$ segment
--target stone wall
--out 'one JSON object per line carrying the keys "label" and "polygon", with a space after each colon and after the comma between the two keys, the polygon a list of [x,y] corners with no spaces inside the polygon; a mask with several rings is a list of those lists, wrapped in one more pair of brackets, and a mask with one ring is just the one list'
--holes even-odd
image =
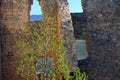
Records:
{"label": "stone wall", "polygon": [[76,35],[77,36],[87,36],[88,34],[87,35],[88,31],[87,33],[87,26],[86,28],[87,22],[87,18],[86,13],[71,13],[72,20],[74,29],[74,34],[77,39]]}
{"label": "stone wall", "polygon": [[89,64],[89,76],[90,80],[120,80],[120,46],[120,12],[120,1],[118,0],[82,0],[83,10],[85,14],[86,12],[87,18],[87,26],[86,24],[88,35],[91,37],[92,41],[91,53],[92,57]]}
{"label": "stone wall", "polygon": [[[89,69],[88,73],[89,77],[89,80],[120,80],[120,30],[120,5],[120,1],[118,0],[82,0],[82,4],[84,13],[82,14],[76,14],[71,17],[73,17],[73,25],[77,26],[73,28],[78,32],[74,32],[77,39],[76,35],[80,36],[79,39],[83,39],[88,40],[87,42],[91,43],[91,48],[90,52],[91,54],[91,58],[89,61]],[[0,80],[6,80],[10,79],[11,80],[18,80],[18,78],[16,75],[15,69],[19,59],[19,55],[16,50],[15,44],[16,36],[17,33],[21,27],[21,25],[25,25],[24,24],[29,22],[29,17],[30,5],[32,2],[32,0],[0,0]],[[50,16],[55,18],[58,22],[55,26],[60,30],[61,21],[59,11],[59,7],[58,0],[39,0],[42,8],[42,12],[44,13],[48,12]],[[70,16],[68,16],[69,20],[65,19],[65,22],[68,22],[70,26],[71,27],[67,29],[71,29],[72,27]],[[80,18],[76,19],[74,18],[78,18],[75,16],[80,16]],[[58,35],[60,35],[60,33],[58,30]],[[65,1],[66,3],[66,0],[62,0],[60,1]],[[67,14],[69,15],[69,11]],[[73,36],[72,32],[71,35]],[[74,20],[76,20],[78,21],[74,21]]]}
{"label": "stone wall", "polygon": [[2,78],[4,78],[1,80],[18,80],[16,75],[16,71],[15,69],[17,65],[19,58],[19,53],[18,55],[16,47],[15,45],[16,35],[19,31],[20,28],[26,23],[28,23],[29,19],[29,4],[28,0],[2,0],[0,6],[0,29],[1,33],[0,31],[1,36],[0,38],[2,43],[0,43],[0,45],[2,49],[1,53],[0,53],[2,57],[2,63],[1,62],[0,64],[2,64],[2,71],[1,70],[0,72],[2,72]]}
{"label": "stone wall", "polygon": [[87,57],[91,58],[91,36],[90,38],[89,33],[87,25],[87,17],[86,13],[71,13],[72,23],[73,21],[74,35],[75,39],[85,40],[86,41],[88,54],[89,56]]}
{"label": "stone wall", "polygon": [[90,57],[88,69],[89,80],[119,80],[120,78],[120,58],[119,60],[120,54],[120,13],[120,8],[119,10],[120,5],[120,1],[118,0],[82,0],[83,11],[85,12],[81,13],[71,14],[73,22],[75,38],[77,38],[78,40],[78,36],[80,37],[79,39],[85,39],[85,37],[91,40],[89,43],[91,44],[90,51],[91,59]]}
{"label": "stone wall", "polygon": [[[52,26],[58,29],[56,30],[58,30],[56,34],[60,35],[59,36],[63,35],[62,36],[64,40],[64,45],[65,45],[67,50],[66,51],[66,55],[69,56],[68,59],[69,59],[69,63],[74,65],[75,66],[69,65],[71,70],[72,72],[74,67],[75,68],[77,64],[75,62],[78,62],[76,61],[75,60],[74,58],[74,63],[73,62],[72,57],[69,57],[73,54],[74,52],[75,54],[74,49],[72,45],[72,42],[66,40],[68,39],[65,38],[69,38],[70,40],[74,40],[74,33],[72,23],[72,21],[68,5],[67,0],[59,0],[61,1],[57,0],[56,1],[54,0],[38,0],[41,6],[42,12],[42,14],[46,14],[47,13],[50,17],[54,18],[57,22],[58,23],[54,26]],[[44,15],[42,19],[44,22]],[[61,32],[62,29],[62,34]]]}
{"label": "stone wall", "polygon": [[[15,44],[17,32],[19,32],[19,30],[24,24],[29,22],[29,18],[30,4],[31,4],[33,0],[27,1],[29,0],[20,0],[22,1],[14,0],[2,0],[1,3],[0,7],[1,11],[0,16],[1,27],[0,27],[2,32],[0,33],[2,34],[1,38],[2,38],[1,42],[2,46],[1,45],[2,51],[1,55],[2,57],[2,72],[1,70],[2,74],[3,80],[11,79],[12,80],[16,80],[17,78],[16,74],[15,69],[18,63],[19,59],[19,53],[18,55],[17,50]],[[40,3],[42,9],[42,13],[45,14],[47,13],[49,16],[54,18],[57,22],[55,26],[52,26],[56,28],[57,28],[58,32],[57,33],[58,36],[61,36],[61,27],[60,27],[62,22],[68,23],[65,26],[67,27],[66,32],[70,33],[69,36],[70,39],[74,38],[73,37],[73,30],[72,23],[70,15],[70,12],[65,10],[65,9],[69,10],[68,7],[68,5],[66,5],[67,1],[68,0],[61,0],[61,2],[60,2],[57,0],[38,0]],[[67,12],[68,17],[65,19],[60,18],[64,16],[67,14],[60,15],[60,11],[62,10],[66,13]],[[64,10],[61,8],[65,8]],[[44,16],[42,19],[44,20]],[[61,6],[59,5],[60,3],[61,5]],[[61,21],[64,20],[66,21]]]}
{"label": "stone wall", "polygon": [[[59,14],[60,12],[60,17],[61,23],[60,21],[61,25],[61,29],[60,27],[62,33],[61,34],[64,40],[64,45],[66,49],[66,56],[68,59],[69,63],[69,67],[71,71],[72,73],[76,67],[77,69],[78,64],[77,66],[77,59],[73,57],[75,56],[72,55],[75,55],[75,50],[73,44],[73,42],[71,42],[75,40],[74,35],[74,31],[73,27],[72,20],[70,13],[68,4],[67,0],[61,0],[60,3],[60,9]],[[70,41],[71,39],[72,41]]]}

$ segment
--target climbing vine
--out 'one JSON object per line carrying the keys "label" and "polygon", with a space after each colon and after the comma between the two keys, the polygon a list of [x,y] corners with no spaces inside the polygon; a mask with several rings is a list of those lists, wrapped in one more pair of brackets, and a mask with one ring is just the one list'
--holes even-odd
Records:
{"label": "climbing vine", "polygon": [[63,44],[63,40],[59,35],[59,37],[55,34],[57,34],[57,29],[52,27],[53,26],[56,24],[56,20],[53,19],[47,15],[43,15],[45,21],[42,21],[38,24],[34,23],[31,23],[29,27],[22,28],[21,31],[20,36],[19,34],[18,39],[16,43],[19,50],[18,50],[20,54],[21,58],[21,59],[17,68],[16,69],[17,74],[24,78],[24,79],[29,80],[34,79],[39,80],[64,80],[62,79],[69,80],[74,80],[75,77],[75,80],[87,80],[86,74],[83,73],[83,74],[79,72],[77,68],[75,72],[74,71],[74,76],[70,76],[70,71],[69,69],[67,60],[65,56],[65,52],[66,50]]}

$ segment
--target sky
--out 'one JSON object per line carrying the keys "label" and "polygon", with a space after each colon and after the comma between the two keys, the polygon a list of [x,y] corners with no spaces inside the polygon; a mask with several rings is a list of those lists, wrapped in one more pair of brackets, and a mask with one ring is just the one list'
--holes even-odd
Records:
{"label": "sky", "polygon": [[[71,13],[78,13],[83,12],[81,4],[81,0],[68,0],[69,8]],[[37,0],[33,0],[33,5],[31,7],[30,15],[41,15],[41,9]]]}

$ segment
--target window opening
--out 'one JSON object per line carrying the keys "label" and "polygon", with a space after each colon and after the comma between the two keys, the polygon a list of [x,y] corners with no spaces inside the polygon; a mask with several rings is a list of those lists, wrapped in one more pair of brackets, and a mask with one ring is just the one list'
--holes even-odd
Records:
{"label": "window opening", "polygon": [[38,0],[33,0],[33,3],[31,7],[30,16],[30,21],[38,21],[42,19],[42,15],[41,8],[39,4]]}

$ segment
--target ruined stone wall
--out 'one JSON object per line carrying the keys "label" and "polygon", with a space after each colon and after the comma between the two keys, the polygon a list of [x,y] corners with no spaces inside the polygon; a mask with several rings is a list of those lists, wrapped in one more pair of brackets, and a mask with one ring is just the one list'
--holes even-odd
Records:
{"label": "ruined stone wall", "polygon": [[[18,60],[19,60],[19,54],[17,53],[17,50],[15,44],[17,32],[19,32],[19,30],[21,27],[23,27],[24,23],[27,23],[29,21],[29,10],[30,10],[30,5],[32,3],[33,0],[21,0],[21,1],[20,0],[18,1],[18,0],[2,0],[0,7],[1,7],[0,20],[2,26],[1,26],[1,29],[2,29],[2,35],[1,38],[3,39],[1,41],[2,41],[2,54],[1,55],[2,55],[2,77],[3,77],[3,80],[8,80],[8,79],[15,80],[17,79],[17,76],[15,75],[16,73],[15,73],[15,69],[18,63]],[[68,5],[65,4],[67,3],[67,0],[61,0],[60,2],[59,0],[38,0],[39,1],[42,9],[42,13],[45,14],[47,13],[50,17],[53,17],[57,22],[56,25],[52,26],[53,27],[57,28],[58,31],[57,31],[57,34],[60,37],[61,36],[61,19],[66,21],[62,21],[62,22],[65,22],[66,25],[64,26],[68,28],[66,29],[67,30],[66,32],[67,32],[67,34],[69,34],[69,36],[68,36],[71,39],[73,38],[73,27],[72,27],[72,21],[71,20],[70,14],[69,11],[67,11],[65,9],[70,10],[68,9]],[[66,15],[66,12],[67,12],[68,17],[66,18],[66,19],[64,19],[60,17],[64,17]],[[63,10],[63,12],[65,12],[65,14],[62,15],[60,15],[60,11]],[[44,20],[44,17],[41,19]],[[61,1],[65,1],[65,3]],[[59,4],[62,6],[59,6]],[[63,8],[65,8],[64,11]]]}
{"label": "ruined stone wall", "polygon": [[[40,4],[42,12],[42,14],[47,14],[48,16],[53,18],[56,23],[53,27],[57,28],[58,33],[57,34],[59,37],[60,35],[60,18],[59,14],[60,16],[59,12],[59,8],[60,8],[59,4],[59,0],[38,0]],[[42,18],[43,21],[45,21],[44,16]]]}
{"label": "ruined stone wall", "polygon": [[87,17],[86,13],[82,12],[84,13],[71,13],[72,21],[73,22],[74,34],[75,39],[85,40],[86,42],[88,54],[89,55],[88,58],[91,58],[91,36],[90,38],[89,33],[87,25]]}
{"label": "ruined stone wall", "polygon": [[[85,27],[80,27],[81,32],[79,33],[78,34],[90,37],[91,41],[91,53],[92,57],[89,63],[89,80],[120,80],[120,54],[120,8],[119,10],[120,5],[120,1],[118,0],[82,0],[83,10],[86,15],[87,21],[85,22],[87,22]],[[29,17],[30,3],[33,1],[31,0],[0,0],[0,47],[1,50],[0,55],[3,57],[0,57],[0,61],[3,63],[0,63],[0,73],[0,80],[3,78],[2,80],[18,80],[15,74],[15,68],[17,64],[19,56],[17,55],[20,55],[16,52],[15,41],[16,37],[15,39],[17,33],[21,27],[23,25],[29,21]],[[39,0],[41,5],[42,11],[44,13],[49,12],[49,15],[59,21],[58,22],[56,25],[57,28],[60,29],[61,22],[60,20],[60,16],[58,8],[59,8],[58,0]],[[71,24],[70,15],[69,18],[68,23],[70,23],[70,27],[72,27]],[[62,0],[65,1],[66,3],[66,0]],[[64,22],[67,22],[67,18],[66,21]],[[83,25],[82,25],[80,26],[85,26]],[[58,33],[60,33],[59,30]],[[2,67],[2,72],[1,70]],[[1,76],[2,74],[2,78]]]}
{"label": "ruined stone wall", "polygon": [[74,35],[74,31],[73,27],[72,20],[70,13],[68,4],[67,0],[60,0],[60,7],[59,14],[60,12],[60,17],[61,23],[60,21],[61,25],[61,31],[62,33],[61,34],[64,40],[64,45],[66,49],[66,56],[68,59],[69,63],[69,67],[71,71],[72,73],[76,67],[77,69],[78,64],[77,63],[77,59],[73,56],[75,56],[75,50],[73,44],[74,43],[69,40],[75,41],[73,40],[75,40]]}
{"label": "ruined stone wall", "polygon": [[91,37],[92,41],[92,45],[91,49],[92,53],[91,52],[92,57],[89,64],[89,76],[90,80],[120,80],[120,8],[120,1],[118,0],[82,0],[83,10],[86,14],[87,16],[87,25],[86,25],[88,30],[87,31],[89,36]]}
{"label": "ruined stone wall", "polygon": [[26,23],[28,23],[29,19],[29,4],[28,0],[2,0],[2,1],[0,0],[1,1],[0,8],[0,31],[3,31],[1,32],[0,33],[1,33],[1,37],[0,37],[2,40],[1,46],[2,50],[0,54],[1,54],[2,58],[2,63],[1,62],[0,64],[2,64],[2,72],[1,70],[2,74],[2,80],[18,80],[16,75],[16,71],[15,69],[17,65],[19,58],[19,54],[17,52],[15,44],[16,36],[17,33],[22,26]]}
{"label": "ruined stone wall", "polygon": [[[60,37],[62,35],[63,38],[65,43],[63,44],[65,45],[67,50],[66,52],[67,56],[71,56],[71,54],[72,56],[74,52],[75,54],[74,49],[72,45],[72,42],[69,41],[69,42],[65,39],[68,38],[70,39],[68,40],[74,40],[74,32],[72,24],[72,21],[69,9],[67,0],[38,0],[41,6],[42,12],[42,14],[46,14],[47,13],[50,17],[54,18],[57,22],[56,26],[54,26],[58,29],[57,33]],[[70,65],[71,71],[74,70],[71,68],[76,68],[74,67],[78,64],[76,64],[74,59],[74,63],[71,61],[73,61],[72,59],[74,58],[70,57],[69,57],[69,61],[71,65],[72,64],[75,66],[73,67],[74,66]],[[43,21],[44,19],[44,15],[42,19]]]}
{"label": "ruined stone wall", "polygon": [[89,27],[86,27],[87,23],[87,18],[86,13],[71,13],[72,20],[74,29],[74,34],[76,39],[77,37],[75,36],[87,36],[88,35],[87,32],[88,34],[87,29]]}

